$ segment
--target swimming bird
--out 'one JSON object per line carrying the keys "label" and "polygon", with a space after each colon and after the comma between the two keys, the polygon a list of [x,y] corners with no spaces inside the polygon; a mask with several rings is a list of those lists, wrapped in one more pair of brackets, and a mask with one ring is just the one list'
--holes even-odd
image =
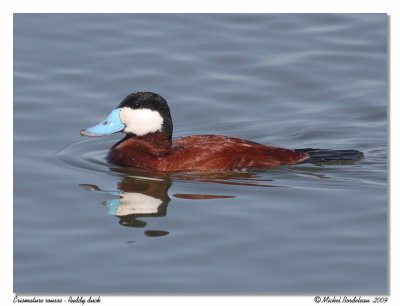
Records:
{"label": "swimming bird", "polygon": [[127,135],[110,149],[107,159],[112,163],[139,168],[165,172],[200,171],[228,171],[252,169],[265,169],[285,165],[292,165],[317,158],[319,161],[335,159],[335,154],[341,156],[348,155],[352,160],[359,156],[361,152],[354,150],[324,150],[306,149],[294,150],[260,144],[255,142],[239,138],[220,135],[196,135],[184,137],[172,140],[173,124],[169,107],[166,100],[156,93],[148,92],[136,92],[129,95],[99,124],[81,131],[81,135],[95,137],[107,135],[122,131]]}

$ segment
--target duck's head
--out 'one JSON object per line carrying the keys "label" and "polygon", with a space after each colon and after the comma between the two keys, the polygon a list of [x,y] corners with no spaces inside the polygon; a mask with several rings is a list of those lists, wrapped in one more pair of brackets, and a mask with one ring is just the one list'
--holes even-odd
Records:
{"label": "duck's head", "polygon": [[110,113],[104,121],[96,125],[81,131],[81,135],[86,136],[97,137],[111,134],[120,131],[129,135],[142,136],[156,132],[164,132],[170,141],[172,138],[173,126],[169,108],[166,100],[157,94],[149,92],[137,92],[129,95]]}

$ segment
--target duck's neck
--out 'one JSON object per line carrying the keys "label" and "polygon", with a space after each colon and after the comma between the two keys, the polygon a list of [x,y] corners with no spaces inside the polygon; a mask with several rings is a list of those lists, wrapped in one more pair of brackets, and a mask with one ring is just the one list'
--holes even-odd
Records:
{"label": "duck's neck", "polygon": [[150,133],[142,136],[132,136],[128,135],[119,142],[114,145],[113,149],[117,149],[120,147],[130,148],[132,150],[139,151],[156,156],[164,155],[170,152],[171,148],[171,142],[165,133],[161,132]]}

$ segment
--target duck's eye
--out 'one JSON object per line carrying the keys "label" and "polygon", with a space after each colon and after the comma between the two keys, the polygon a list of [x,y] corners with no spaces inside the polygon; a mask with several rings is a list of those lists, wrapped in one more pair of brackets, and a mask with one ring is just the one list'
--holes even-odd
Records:
{"label": "duck's eye", "polygon": [[105,121],[104,120],[103,125],[105,125],[105,126],[110,124],[110,121]]}

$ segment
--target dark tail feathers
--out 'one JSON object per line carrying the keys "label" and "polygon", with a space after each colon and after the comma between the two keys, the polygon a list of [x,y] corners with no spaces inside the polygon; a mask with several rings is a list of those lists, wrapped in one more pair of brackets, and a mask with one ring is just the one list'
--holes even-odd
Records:
{"label": "dark tail feathers", "polygon": [[306,148],[302,149],[296,149],[295,151],[308,153],[311,157],[308,159],[303,161],[302,163],[311,163],[332,162],[351,162],[356,161],[362,159],[364,155],[362,152],[355,150],[341,150],[319,149]]}

